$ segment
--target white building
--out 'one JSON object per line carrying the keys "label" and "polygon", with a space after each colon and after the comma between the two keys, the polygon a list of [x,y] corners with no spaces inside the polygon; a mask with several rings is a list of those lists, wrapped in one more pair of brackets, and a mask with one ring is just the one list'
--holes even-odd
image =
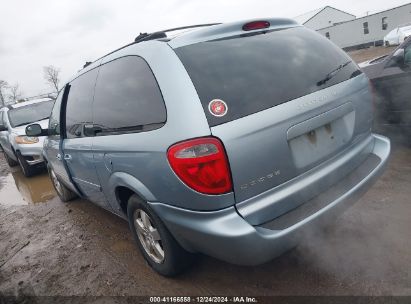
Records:
{"label": "white building", "polygon": [[301,24],[312,29],[317,30],[328,27],[341,22],[353,20],[357,17],[356,16],[348,13],[329,6],[328,6],[315,10],[314,10],[299,16],[292,18]]}
{"label": "white building", "polygon": [[356,19],[353,15],[328,6],[327,7],[293,18],[298,22],[321,33],[342,48],[346,49],[350,49],[375,45],[382,45],[384,36],[388,34],[393,29],[401,25],[411,22],[411,3],[404,5]]}

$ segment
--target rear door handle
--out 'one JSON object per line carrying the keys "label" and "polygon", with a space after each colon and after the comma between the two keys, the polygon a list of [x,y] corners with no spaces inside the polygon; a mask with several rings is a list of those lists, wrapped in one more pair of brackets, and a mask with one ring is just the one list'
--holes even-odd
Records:
{"label": "rear door handle", "polygon": [[69,154],[64,154],[64,160],[72,160],[72,156]]}
{"label": "rear door handle", "polygon": [[56,157],[57,159],[61,161],[62,159],[62,158],[61,154],[57,154]]}

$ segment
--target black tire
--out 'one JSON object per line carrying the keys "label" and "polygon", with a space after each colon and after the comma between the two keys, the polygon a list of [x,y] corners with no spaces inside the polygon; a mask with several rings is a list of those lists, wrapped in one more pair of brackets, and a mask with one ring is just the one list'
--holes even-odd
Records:
{"label": "black tire", "polygon": [[[127,212],[130,228],[135,241],[148,264],[157,272],[162,275],[168,277],[176,276],[188,268],[194,262],[194,255],[188,252],[180,246],[165,226],[161,220],[150,207],[147,203],[142,200],[136,195],[132,195],[128,201]],[[152,227],[158,231],[160,238],[158,242],[162,247],[164,254],[164,259],[160,262],[156,262],[149,254],[144,247],[144,246],[138,235],[137,228],[136,214],[139,214],[140,210],[144,212],[148,215]]]}
{"label": "black tire", "polygon": [[18,165],[18,162],[12,159],[2,147],[2,149],[7,163],[10,167],[14,167]]}
{"label": "black tire", "polygon": [[19,151],[17,151],[17,156],[18,162],[24,175],[24,176],[29,177],[33,176],[36,172],[36,168],[34,168],[28,164],[24,157],[23,157]]}
{"label": "black tire", "polygon": [[77,194],[68,188],[62,183],[49,165],[47,165],[47,169],[54,188],[59,197],[61,201],[66,202],[70,201],[77,197]]}

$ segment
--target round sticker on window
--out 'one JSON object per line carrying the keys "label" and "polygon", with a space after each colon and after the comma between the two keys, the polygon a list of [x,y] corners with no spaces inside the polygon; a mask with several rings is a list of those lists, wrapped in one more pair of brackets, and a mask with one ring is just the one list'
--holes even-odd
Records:
{"label": "round sticker on window", "polygon": [[208,106],[209,112],[213,115],[217,117],[221,117],[227,114],[228,108],[227,104],[222,100],[218,99],[215,99],[211,101]]}

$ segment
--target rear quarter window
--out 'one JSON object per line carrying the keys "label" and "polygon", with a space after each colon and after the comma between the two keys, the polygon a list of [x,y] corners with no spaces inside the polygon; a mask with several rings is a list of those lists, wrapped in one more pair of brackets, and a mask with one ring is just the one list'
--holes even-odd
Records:
{"label": "rear quarter window", "polygon": [[[303,27],[295,27],[249,35],[244,35],[193,44],[175,49],[176,53],[185,67],[198,93],[210,126],[218,125],[255,113],[342,82],[361,73],[355,63],[348,64],[331,79],[323,84],[318,84],[329,73],[340,65],[352,60],[349,56],[327,39],[313,31]],[[226,115],[220,117],[212,116],[208,108],[209,104],[213,99],[221,99],[227,104],[228,110]]]}

